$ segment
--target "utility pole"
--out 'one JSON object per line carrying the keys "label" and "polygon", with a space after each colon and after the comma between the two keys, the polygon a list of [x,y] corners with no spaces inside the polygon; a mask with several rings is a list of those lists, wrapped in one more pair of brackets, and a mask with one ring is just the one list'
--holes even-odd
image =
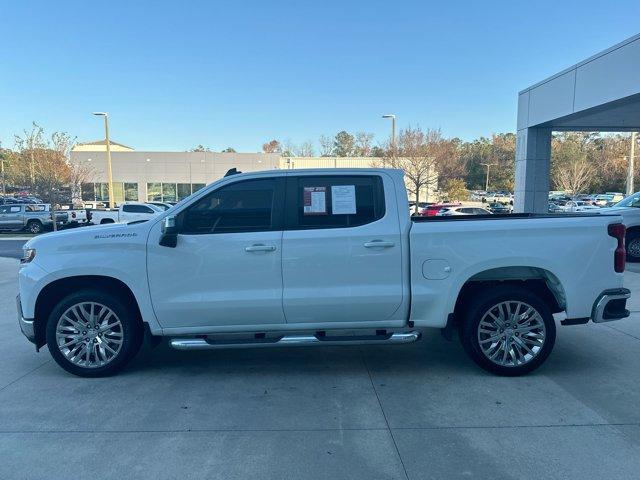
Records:
{"label": "utility pole", "polygon": [[105,131],[106,151],[107,155],[108,175],[108,180],[109,208],[115,208],[113,185],[112,167],[110,146],[108,114],[105,112],[94,112],[93,114],[97,116],[104,116]]}
{"label": "utility pole", "polygon": [[634,168],[635,152],[636,140],[637,132],[631,132],[631,141],[629,158],[628,165],[628,169],[626,185],[626,194],[630,195],[634,193]]}
{"label": "utility pole", "polygon": [[483,163],[480,165],[483,165],[487,167],[486,177],[485,190],[486,191],[488,191],[489,183],[489,176],[490,166],[496,166],[496,164]]}

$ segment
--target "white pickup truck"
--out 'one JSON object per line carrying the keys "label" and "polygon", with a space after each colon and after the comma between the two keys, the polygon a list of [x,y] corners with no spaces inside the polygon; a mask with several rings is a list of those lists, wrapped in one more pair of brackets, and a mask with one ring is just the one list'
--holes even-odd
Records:
{"label": "white pickup truck", "polygon": [[91,210],[91,220],[94,224],[123,223],[140,220],[146,220],[155,215],[164,211],[164,209],[154,205],[137,202],[127,202],[118,206],[118,209]]}
{"label": "white pickup truck", "polygon": [[137,352],[146,333],[152,341],[167,336],[172,347],[182,350],[368,344],[401,344],[419,340],[423,328],[439,328],[447,339],[457,332],[465,350],[478,365],[496,374],[512,376],[526,373],[541,365],[552,351],[556,335],[555,313],[565,312],[561,324],[570,325],[609,321],[627,317],[626,302],[631,293],[623,287],[624,228],[618,215],[533,215],[410,217],[402,171],[386,169],[331,169],[274,171],[227,176],[146,222],[100,226],[35,237],[26,244],[19,276],[18,313],[22,332],[39,348],[46,344],[55,360],[67,371],[82,376],[101,376],[120,370]]}

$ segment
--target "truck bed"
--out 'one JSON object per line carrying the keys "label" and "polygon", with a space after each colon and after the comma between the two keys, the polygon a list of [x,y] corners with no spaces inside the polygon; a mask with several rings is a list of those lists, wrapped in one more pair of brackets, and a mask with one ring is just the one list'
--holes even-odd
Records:
{"label": "truck bed", "polygon": [[411,216],[411,221],[417,223],[426,222],[449,221],[462,221],[485,220],[497,220],[520,219],[539,219],[562,218],[576,218],[608,216],[615,216],[617,213],[599,213],[576,212],[572,213],[556,213],[550,214],[522,213],[490,214],[480,215],[462,215],[440,216]]}

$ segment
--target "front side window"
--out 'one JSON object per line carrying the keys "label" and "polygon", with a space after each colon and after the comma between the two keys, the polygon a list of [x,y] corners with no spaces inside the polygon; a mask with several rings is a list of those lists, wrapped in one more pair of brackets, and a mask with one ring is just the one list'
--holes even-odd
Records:
{"label": "front side window", "polygon": [[211,234],[264,231],[276,230],[281,228],[276,204],[282,189],[278,187],[280,183],[279,179],[261,179],[255,180],[240,181],[217,189],[199,200],[179,214],[180,234]]}
{"label": "front side window", "polygon": [[361,226],[380,219],[385,215],[384,195],[381,178],[377,176],[302,176],[287,178],[287,229],[343,228]]}

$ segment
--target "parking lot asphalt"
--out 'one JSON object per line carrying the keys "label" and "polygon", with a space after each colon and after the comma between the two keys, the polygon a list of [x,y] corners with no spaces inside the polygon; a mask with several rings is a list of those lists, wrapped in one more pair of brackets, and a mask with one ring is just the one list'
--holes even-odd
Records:
{"label": "parking lot asphalt", "polygon": [[640,459],[640,274],[625,273],[625,284],[635,292],[630,304],[631,318],[609,324],[560,327],[555,352],[537,372],[521,378],[500,378],[484,372],[469,361],[457,342],[446,342],[437,331],[425,331],[424,341],[406,346],[342,347],[204,352],[179,352],[162,345],[154,349],[146,348],[123,373],[110,378],[84,379],[67,374],[52,361],[46,348],[37,354],[18,330],[15,307],[17,260],[0,257],[0,479],[92,478],[97,479],[147,478],[294,479],[478,479],[639,478]]}

